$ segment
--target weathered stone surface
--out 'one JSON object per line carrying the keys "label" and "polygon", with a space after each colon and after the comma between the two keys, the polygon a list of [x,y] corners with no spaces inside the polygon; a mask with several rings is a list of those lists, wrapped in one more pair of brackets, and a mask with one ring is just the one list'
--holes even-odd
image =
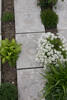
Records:
{"label": "weathered stone surface", "polygon": [[15,0],[15,4],[14,2],[15,6],[15,21],[16,29],[16,33],[30,32],[35,32],[44,31],[44,27],[41,22],[40,15],[40,9],[37,5],[37,0]]}
{"label": "weathered stone surface", "polygon": [[56,8],[55,10],[59,17],[58,29],[67,29],[67,0],[63,0],[65,1],[63,2],[60,0],[58,0],[57,6],[57,10]]}
{"label": "weathered stone surface", "polygon": [[0,1],[0,35],[1,33],[1,0]]}
{"label": "weathered stone surface", "polygon": [[[40,37],[41,37],[42,33],[38,33],[34,34],[35,33],[31,34],[32,33],[28,34],[16,34],[16,38],[17,42],[21,43],[22,45],[22,50],[20,54],[20,56],[17,62],[17,68],[24,68],[37,67],[42,67],[39,65],[41,64],[36,61],[36,56],[38,49],[37,51],[38,46],[38,42]],[[45,34],[44,32],[43,34]]]}
{"label": "weathered stone surface", "polygon": [[18,79],[18,100],[43,100],[41,98],[42,94],[41,91],[43,88],[45,82],[43,82],[42,76],[39,74],[42,73],[42,69],[30,69],[28,70],[19,70],[17,71]]}
{"label": "weathered stone surface", "polygon": [[66,40],[67,38],[67,29],[62,29],[60,30],[59,28],[58,33],[65,37]]}

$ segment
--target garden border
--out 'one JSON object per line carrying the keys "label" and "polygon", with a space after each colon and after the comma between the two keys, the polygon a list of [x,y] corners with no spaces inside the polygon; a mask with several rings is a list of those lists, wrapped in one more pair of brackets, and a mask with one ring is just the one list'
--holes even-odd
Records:
{"label": "garden border", "polygon": [[[15,85],[16,85],[17,88],[17,74],[16,65],[15,67],[11,67],[7,64],[9,63],[7,62],[4,64],[3,65],[1,60],[1,82],[4,83],[9,82],[7,83],[11,83]],[[8,40],[12,40],[13,37],[15,40],[15,15],[14,16],[14,21],[12,22],[5,22],[1,21],[1,32],[2,40],[6,39],[7,37]],[[5,0],[7,1],[3,0],[2,0],[1,5],[2,5],[1,8],[2,8],[1,11],[2,11],[1,16],[1,20],[5,12],[9,12],[15,14],[14,12],[14,0]]]}

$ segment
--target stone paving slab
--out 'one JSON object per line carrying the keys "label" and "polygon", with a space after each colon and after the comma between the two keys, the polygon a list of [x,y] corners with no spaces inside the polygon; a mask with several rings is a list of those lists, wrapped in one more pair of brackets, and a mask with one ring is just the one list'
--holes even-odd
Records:
{"label": "stone paving slab", "polygon": [[38,32],[41,31],[39,32],[44,31],[44,27],[41,22],[40,16],[40,12],[41,10],[37,5],[37,0],[14,0],[15,2],[14,1],[15,11],[15,23],[16,27],[15,25],[16,29],[16,33],[30,32]]}
{"label": "stone paving slab", "polygon": [[64,39],[67,39],[67,29],[61,30],[59,28],[58,33],[59,33],[66,38]]}
{"label": "stone paving slab", "polygon": [[[16,34],[16,38],[17,42],[22,44],[22,50],[19,58],[17,62],[17,69],[20,68],[29,68],[38,67],[42,67],[39,65],[41,64],[36,61],[36,56],[38,49],[37,51],[38,46],[38,42],[40,37],[41,37],[42,33],[32,33],[34,34],[31,33],[29,34]],[[43,34],[45,34],[44,32]]]}
{"label": "stone paving slab", "polygon": [[41,97],[42,95],[41,90],[43,89],[44,83],[41,75],[39,74],[42,73],[42,69],[30,69],[28,70],[18,70],[17,73],[18,80],[17,78],[18,84],[18,100],[42,100]]}
{"label": "stone paving slab", "polygon": [[1,33],[1,0],[0,1],[0,35]]}
{"label": "stone paving slab", "polygon": [[61,2],[61,0],[58,0],[57,7],[57,9],[54,9],[58,15],[59,17],[58,29],[61,29],[59,30],[63,29],[67,29],[67,0],[64,0],[64,2]]}

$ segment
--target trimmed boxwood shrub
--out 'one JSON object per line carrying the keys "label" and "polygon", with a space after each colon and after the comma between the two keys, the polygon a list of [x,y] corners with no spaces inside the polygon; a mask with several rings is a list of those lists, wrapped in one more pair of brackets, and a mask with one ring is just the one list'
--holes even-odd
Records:
{"label": "trimmed boxwood shrub", "polygon": [[38,5],[42,8],[48,8],[52,6],[52,4],[50,2],[49,4],[47,0],[39,0],[38,3]]}
{"label": "trimmed boxwood shrub", "polygon": [[[38,4],[39,6],[44,8],[48,8],[52,6],[52,7],[55,6],[58,0],[38,0]],[[65,0],[60,0],[63,1]]]}
{"label": "trimmed boxwood shrub", "polygon": [[58,17],[56,13],[53,11],[49,9],[42,11],[41,14],[41,18],[42,22],[45,27],[50,29],[51,28],[56,28],[57,26],[58,21]]}
{"label": "trimmed boxwood shrub", "polygon": [[0,86],[0,100],[17,100],[18,96],[18,94],[16,86],[9,83],[5,83],[1,85]]}

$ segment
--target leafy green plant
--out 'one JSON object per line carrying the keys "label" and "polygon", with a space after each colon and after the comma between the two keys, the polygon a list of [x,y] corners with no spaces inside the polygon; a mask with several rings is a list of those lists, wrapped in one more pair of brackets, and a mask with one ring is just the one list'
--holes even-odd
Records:
{"label": "leafy green plant", "polygon": [[13,85],[9,83],[5,83],[1,85],[0,86],[0,100],[17,100],[18,96],[18,94],[16,86]]}
{"label": "leafy green plant", "polygon": [[5,22],[9,22],[14,20],[14,14],[10,12],[5,12],[2,17],[2,21]]}
{"label": "leafy green plant", "polygon": [[57,26],[58,21],[58,17],[56,13],[53,11],[49,9],[42,11],[41,14],[41,18],[43,25],[47,28],[56,28]]}
{"label": "leafy green plant", "polygon": [[[55,6],[58,0],[38,0],[38,4],[39,6],[44,8],[48,8],[52,6]],[[60,0],[63,1],[65,0]]]}
{"label": "leafy green plant", "polygon": [[42,75],[43,75],[43,78],[46,79],[46,83],[43,89],[43,97],[47,100],[67,100],[67,62],[64,62],[63,64],[59,61],[58,60],[57,66],[53,64],[48,65],[47,68]]}
{"label": "leafy green plant", "polygon": [[2,59],[2,63],[8,62],[10,66],[15,66],[16,62],[16,61],[18,58],[18,56],[21,51],[21,45],[17,43],[16,42],[13,38],[10,42],[8,39],[3,40],[1,42],[0,51],[0,55]]}

